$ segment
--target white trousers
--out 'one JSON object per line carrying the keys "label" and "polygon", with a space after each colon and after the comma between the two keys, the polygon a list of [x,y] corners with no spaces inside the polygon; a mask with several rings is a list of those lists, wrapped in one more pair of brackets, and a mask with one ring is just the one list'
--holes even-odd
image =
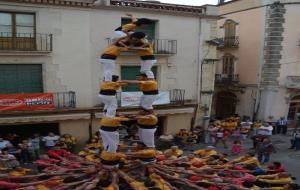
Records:
{"label": "white trousers", "polygon": [[157,97],[157,95],[144,95],[144,93],[141,97],[140,104],[141,107],[146,110],[153,110],[153,104]]}
{"label": "white trousers", "polygon": [[100,128],[99,130],[103,143],[103,147],[105,151],[112,152],[116,152],[118,148],[119,140],[119,132],[117,131],[110,132],[101,130]]}
{"label": "white trousers", "polygon": [[153,65],[158,61],[155,60],[142,60],[141,63],[141,67],[140,72],[146,74],[147,76],[147,78],[152,79],[154,79],[154,77],[155,79],[154,74],[151,69],[152,69]]}
{"label": "white trousers", "polygon": [[154,135],[157,129],[156,128],[154,129],[147,129],[139,128],[138,130],[138,134],[141,142],[142,141],[148,148],[154,148],[155,146]]}
{"label": "white trousers", "polygon": [[117,108],[118,107],[117,103],[117,99],[115,95],[111,95],[113,96],[99,94],[100,100],[100,102],[104,104],[104,110],[106,110],[105,116],[110,117],[115,117]]}
{"label": "white trousers", "polygon": [[102,65],[103,71],[103,75],[104,81],[112,81],[112,78],[113,72],[115,68],[115,60],[107,59],[101,59],[100,57],[99,61]]}

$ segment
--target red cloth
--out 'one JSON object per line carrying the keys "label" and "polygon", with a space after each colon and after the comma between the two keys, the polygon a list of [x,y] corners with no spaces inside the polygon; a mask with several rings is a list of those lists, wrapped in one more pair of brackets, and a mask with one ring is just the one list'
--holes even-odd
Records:
{"label": "red cloth", "polygon": [[270,170],[274,170],[276,174],[277,173],[282,173],[287,171],[281,166],[276,168],[272,165],[268,165],[267,168]]}
{"label": "red cloth", "polygon": [[219,190],[219,188],[215,186],[211,186],[207,189],[210,190]]}
{"label": "red cloth", "polygon": [[230,135],[230,133],[229,132],[225,130],[223,133],[223,139],[226,140],[227,140]]}
{"label": "red cloth", "polygon": [[189,179],[191,181],[197,181],[203,179],[201,177],[197,176],[190,176]]}
{"label": "red cloth", "polygon": [[62,159],[62,157],[65,157],[70,155],[71,153],[65,150],[61,149],[59,150],[48,150],[48,152],[47,152],[49,156],[54,157],[52,158]]}
{"label": "red cloth", "polygon": [[158,155],[157,157],[157,161],[162,161],[166,160],[166,157],[163,155]]}
{"label": "red cloth", "polygon": [[15,189],[20,188],[20,185],[16,183],[12,183],[4,181],[0,181],[0,189]]}
{"label": "red cloth", "polygon": [[241,153],[242,149],[242,148],[241,144],[235,144],[232,146],[231,153],[233,154],[237,154]]}
{"label": "red cloth", "polygon": [[40,167],[44,168],[52,166],[52,165],[57,163],[61,161],[53,159],[52,159],[45,159],[41,160],[37,160],[36,159],[35,164],[37,164],[38,167]]}

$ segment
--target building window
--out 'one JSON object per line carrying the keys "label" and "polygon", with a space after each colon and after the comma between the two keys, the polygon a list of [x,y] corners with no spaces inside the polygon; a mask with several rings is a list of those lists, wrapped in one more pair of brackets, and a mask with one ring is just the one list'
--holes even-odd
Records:
{"label": "building window", "polygon": [[237,23],[232,20],[226,20],[223,26],[224,28],[224,32],[225,38],[234,37],[236,36],[236,27]]}
{"label": "building window", "polygon": [[36,93],[43,92],[42,66],[43,65],[37,64],[0,64],[0,93],[2,94],[13,93]]}
{"label": "building window", "polygon": [[16,13],[4,12],[0,12],[0,49],[16,49],[14,50],[23,49],[24,49],[25,46],[27,49],[35,49],[35,14],[29,13]]}
{"label": "building window", "polygon": [[298,96],[293,97],[290,103],[289,107],[288,118],[287,116],[288,120],[297,120],[297,117],[300,116],[300,95],[296,95]]}
{"label": "building window", "polygon": [[224,30],[224,46],[227,47],[236,47],[238,42],[237,43],[236,31],[236,27],[237,23],[232,20],[226,20],[223,26]]}
{"label": "building window", "polygon": [[[143,26],[142,27],[137,29],[136,31],[139,32],[144,32],[147,36],[148,39],[151,40],[155,39],[156,35],[155,37],[156,22],[152,22],[152,24]],[[131,19],[127,18],[122,18],[121,20],[121,24],[123,25],[131,22]]]}
{"label": "building window", "polygon": [[[136,80],[137,75],[141,74],[140,73],[140,66],[121,66],[121,79],[124,80]],[[139,87],[136,85],[130,85],[122,88],[122,89],[124,92],[128,92],[139,91]],[[154,74],[155,78],[157,78],[157,66],[151,67]]]}
{"label": "building window", "polygon": [[226,74],[227,76],[232,75],[230,76],[234,75],[234,63],[235,57],[233,55],[229,54],[228,54],[224,56],[223,59],[223,69],[222,74]]}

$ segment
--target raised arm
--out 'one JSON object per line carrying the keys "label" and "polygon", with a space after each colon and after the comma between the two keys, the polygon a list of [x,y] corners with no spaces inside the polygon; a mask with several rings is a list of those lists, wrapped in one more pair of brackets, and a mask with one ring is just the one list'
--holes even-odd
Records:
{"label": "raised arm", "polygon": [[132,23],[137,21],[139,20],[132,15],[134,14],[128,13],[125,15],[131,18],[131,21]]}

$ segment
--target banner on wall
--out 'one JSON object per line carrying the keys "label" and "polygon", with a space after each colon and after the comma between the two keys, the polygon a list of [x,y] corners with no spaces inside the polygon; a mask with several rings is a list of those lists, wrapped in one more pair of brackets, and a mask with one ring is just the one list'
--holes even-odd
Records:
{"label": "banner on wall", "polygon": [[[121,107],[135,107],[140,105],[140,101],[142,94],[142,92],[121,92]],[[159,91],[159,93],[156,100],[153,105],[157,105],[170,104],[170,95],[169,91]]]}
{"label": "banner on wall", "polygon": [[51,93],[27,93],[25,94],[0,94],[0,111],[10,111],[37,110],[51,110],[55,108],[53,94]]}

